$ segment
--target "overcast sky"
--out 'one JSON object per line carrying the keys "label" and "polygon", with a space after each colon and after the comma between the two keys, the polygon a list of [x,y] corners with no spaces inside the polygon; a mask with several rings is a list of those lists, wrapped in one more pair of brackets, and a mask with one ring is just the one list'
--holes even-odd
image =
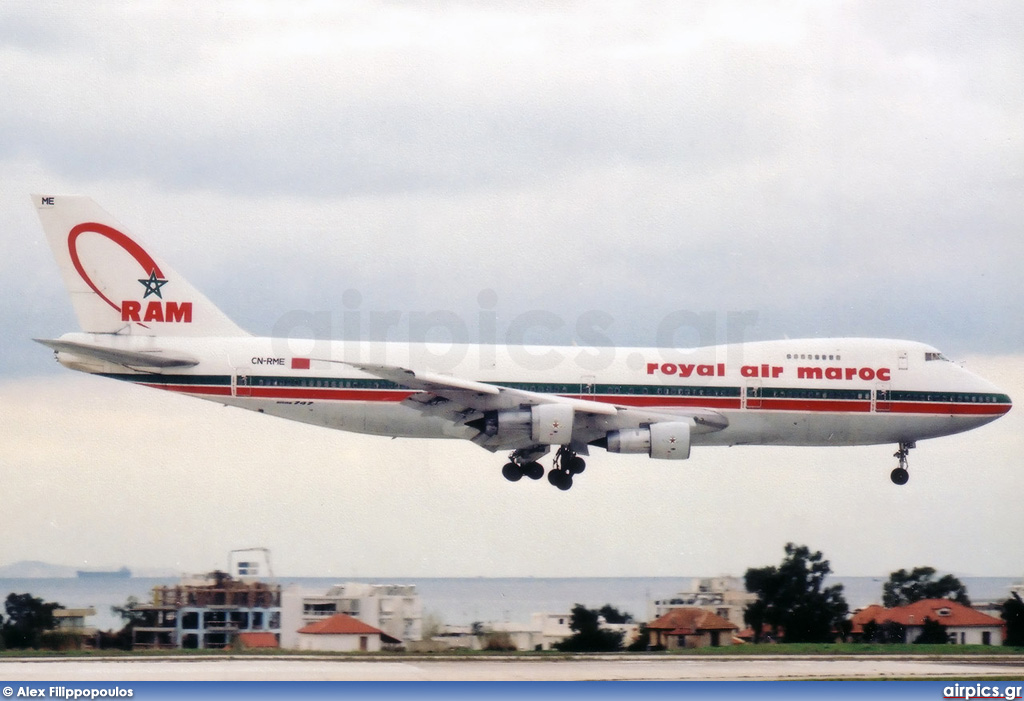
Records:
{"label": "overcast sky", "polygon": [[[1024,320],[1020,276],[1024,255],[1024,9],[1019,2],[961,2],[411,3],[90,3],[72,6],[15,0],[0,5],[0,456],[5,496],[0,564],[21,560],[197,570],[223,565],[230,549],[265,544],[282,574],[465,576],[712,575],[778,562],[788,539],[823,550],[839,574],[879,574],[924,563],[963,574],[1024,574],[1020,411],[970,434],[925,442],[911,455],[911,483],[900,490],[888,482],[894,446],[837,449],[695,448],[690,462],[674,464],[599,453],[568,494],[537,483],[506,484],[499,474],[501,459],[470,444],[387,440],[326,431],[88,377],[62,369],[32,339],[75,330],[75,321],[27,194],[34,191],[88,193],[244,327],[262,335],[288,328],[295,312],[315,313],[332,335],[384,336],[373,322],[397,313],[388,338],[416,338],[421,314],[442,311],[460,320],[459,340],[479,340],[479,315],[497,313],[499,341],[516,320],[542,309],[562,323],[529,340],[581,344],[576,320],[600,312],[609,341],[626,346],[725,341],[731,330],[747,339],[853,335],[910,338],[934,344],[1018,398],[1024,395]],[[676,328],[685,315],[700,315],[708,330]]]}

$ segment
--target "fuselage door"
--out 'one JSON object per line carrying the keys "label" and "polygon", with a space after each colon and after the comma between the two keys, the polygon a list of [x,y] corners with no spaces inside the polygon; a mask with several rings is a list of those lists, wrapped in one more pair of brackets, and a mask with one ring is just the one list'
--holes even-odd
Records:
{"label": "fuselage door", "polygon": [[745,408],[750,409],[760,409],[762,397],[762,384],[760,380],[754,380],[752,379],[747,381],[747,385],[745,389]]}
{"label": "fuselage door", "polygon": [[876,412],[889,412],[891,409],[891,382],[878,382],[874,393],[873,410]]}
{"label": "fuselage door", "polygon": [[251,386],[249,376],[244,374],[237,373],[233,375],[233,395],[236,397],[247,397],[251,396]]}
{"label": "fuselage door", "polygon": [[582,375],[580,381],[580,390],[579,394],[584,397],[594,394],[595,390],[596,376],[592,375]]}

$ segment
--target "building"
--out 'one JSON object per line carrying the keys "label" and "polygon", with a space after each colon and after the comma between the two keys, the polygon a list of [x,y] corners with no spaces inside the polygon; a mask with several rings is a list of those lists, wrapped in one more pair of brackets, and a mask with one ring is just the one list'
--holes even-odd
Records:
{"label": "building", "polygon": [[270,633],[279,641],[281,630],[281,592],[279,586],[258,582],[241,582],[218,570],[203,578],[183,581],[180,585],[154,587],[152,603],[133,606],[131,610],[137,620],[133,628],[133,648],[181,648],[220,649],[235,645],[237,634],[253,632]]}
{"label": "building", "polygon": [[298,629],[339,613],[343,613],[381,631],[391,638],[407,643],[422,640],[422,601],[414,585],[390,584],[376,584],[349,582],[333,586],[323,595],[310,594],[297,588],[290,588],[283,593],[281,647],[289,649],[298,649]]}
{"label": "building", "polygon": [[704,647],[728,646],[732,644],[734,634],[738,631],[739,627],[723,617],[702,608],[686,607],[671,610],[647,624],[649,635],[649,646],[671,650]]}
{"label": "building", "polygon": [[903,630],[903,642],[913,642],[922,632],[926,620],[936,621],[944,626],[950,643],[957,644],[1002,645],[1005,630],[1003,621],[951,600],[941,599],[926,599],[902,607],[886,608],[876,604],[856,612],[851,620],[854,639],[860,639],[864,633],[864,627],[870,623],[880,626],[890,623],[898,624]]}
{"label": "building", "polygon": [[78,638],[77,646],[85,647],[95,647],[98,631],[96,627],[87,625],[86,618],[97,614],[94,607],[76,609],[58,608],[53,611],[53,616],[56,624],[54,630],[59,633],[72,635]]}
{"label": "building", "polygon": [[723,576],[711,578],[696,578],[692,580],[691,591],[684,591],[667,598],[653,601],[653,605],[649,611],[652,618],[658,618],[677,608],[685,607],[698,608],[711,612],[741,628],[745,626],[743,616],[747,606],[757,600],[757,595],[746,591],[742,581],[736,577]]}
{"label": "building", "polygon": [[[440,632],[424,644],[415,646],[416,651],[439,651],[455,649],[514,649],[520,651],[554,650],[556,645],[575,634],[571,627],[572,615],[568,613],[532,613],[529,622],[478,622],[471,625],[445,625]],[[601,629],[622,633],[623,646],[628,646],[638,638],[640,626],[636,623],[611,624],[599,617],[598,621]],[[496,643],[500,648],[487,648]]]}
{"label": "building", "polygon": [[305,651],[358,652],[379,652],[385,644],[398,644],[402,642],[378,629],[343,613],[337,613],[304,626],[297,631],[297,649]]}
{"label": "building", "polygon": [[261,578],[273,578],[273,571],[270,562],[270,549],[262,548],[249,548],[232,550],[229,554],[228,572],[232,577],[241,581],[255,581]]}
{"label": "building", "polygon": [[560,642],[573,635],[574,631],[570,627],[571,615],[566,613],[557,614],[545,613],[532,613],[529,623],[505,622],[492,623],[488,627],[490,632],[507,634],[509,642],[519,651],[545,650],[552,650],[556,643]]}

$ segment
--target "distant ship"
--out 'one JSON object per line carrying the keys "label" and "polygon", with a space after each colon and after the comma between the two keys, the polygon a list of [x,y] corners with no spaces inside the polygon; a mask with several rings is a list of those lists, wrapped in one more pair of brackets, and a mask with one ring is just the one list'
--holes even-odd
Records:
{"label": "distant ship", "polygon": [[119,569],[107,571],[99,570],[77,570],[77,578],[113,578],[124,579],[132,577],[131,572],[126,566]]}

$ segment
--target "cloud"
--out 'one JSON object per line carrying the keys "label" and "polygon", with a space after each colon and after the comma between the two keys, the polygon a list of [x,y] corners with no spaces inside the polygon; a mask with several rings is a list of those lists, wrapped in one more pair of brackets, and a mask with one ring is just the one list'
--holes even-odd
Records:
{"label": "cloud", "polygon": [[[823,551],[841,575],[874,575],[923,563],[962,574],[1013,576],[1024,567],[1013,526],[1018,515],[1004,497],[1019,492],[1018,456],[1024,448],[1021,413],[1015,411],[991,425],[962,435],[921,442],[911,457],[911,482],[901,489],[889,483],[893,446],[840,448],[694,447],[690,461],[672,463],[595,451],[571,492],[559,492],[543,481],[509,484],[499,475],[503,459],[462,441],[393,440],[327,430],[105,380],[64,373],[54,378],[29,378],[0,384],[6,420],[0,446],[5,493],[12,495],[2,520],[7,560],[42,559],[72,564],[88,562],[200,570],[221,566],[228,550],[257,543],[272,549],[279,574],[403,576],[669,576],[742,572],[793,540]],[[969,366],[1015,397],[1024,396],[1023,357],[973,358]]]}
{"label": "cloud", "polygon": [[[606,334],[614,344],[656,343],[659,326],[679,310],[714,315],[720,328],[729,313],[757,313],[751,337],[868,335],[920,338],[957,352],[1013,352],[1024,345],[1014,262],[1024,257],[1019,229],[1022,127],[1019,9],[1010,3],[977,9],[946,5],[929,12],[864,2],[836,8],[810,3],[744,7],[712,2],[640,8],[495,5],[216,6],[195,13],[167,5],[96,4],[77,10],[4,6],[0,77],[10,107],[0,113],[6,191],[66,189],[91,193],[248,328],[265,333],[293,309],[333,313],[333,329],[343,328],[345,290],[358,290],[363,313],[399,311],[406,321],[392,333],[406,336],[414,312],[449,311],[475,326],[480,292],[494,289],[501,328],[532,309],[548,310],[566,323],[539,341],[576,342],[575,321],[595,309],[616,320]],[[0,290],[7,297],[22,295],[42,263],[0,242],[6,256]],[[3,210],[23,242],[39,237],[17,194]],[[57,319],[59,300],[48,299],[28,319]],[[8,312],[4,328],[23,338],[25,317]],[[906,41],[893,31],[893,16],[905,19]]]}
{"label": "cloud", "polygon": [[1023,130],[1020,4],[804,3],[671,3],[638,7],[441,3],[191,5],[99,3],[69,9],[8,2],[0,7],[0,167],[0,297],[0,402],[4,408],[0,470],[11,498],[3,516],[4,557],[202,570],[222,566],[227,550],[256,543],[270,547],[281,573],[393,576],[716,574],[771,563],[787,540],[821,549],[841,575],[876,574],[924,563],[962,574],[1020,574],[1017,513],[1004,496],[1019,493],[1020,411],[974,432],[920,444],[906,489],[888,483],[892,446],[836,449],[700,448],[681,465],[596,452],[571,493],[500,478],[502,458],[463,442],[398,441],[333,432],[68,373],[31,340],[74,329],[73,316],[26,192],[87,192],[243,326],[267,334],[306,313],[326,320],[329,336],[415,338],[417,321],[456,318],[471,341],[506,340],[523,319],[555,320],[528,330],[533,342],[587,342],[577,323],[590,320],[611,344],[724,342],[730,329],[746,339],[849,335],[917,338],[940,346],[1020,399],[1024,322],[1018,313]]}

